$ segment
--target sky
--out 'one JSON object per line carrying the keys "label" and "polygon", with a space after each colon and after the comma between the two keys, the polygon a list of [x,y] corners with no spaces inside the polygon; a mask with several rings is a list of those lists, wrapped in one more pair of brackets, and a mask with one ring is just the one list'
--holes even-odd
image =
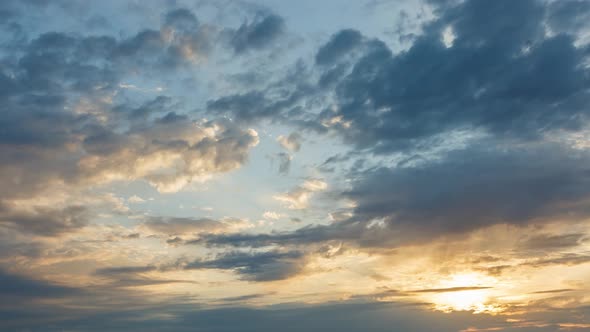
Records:
{"label": "sky", "polygon": [[0,331],[212,331],[465,332],[590,331],[590,0],[491,0],[324,0],[320,1],[240,0],[2,0],[0,10]]}

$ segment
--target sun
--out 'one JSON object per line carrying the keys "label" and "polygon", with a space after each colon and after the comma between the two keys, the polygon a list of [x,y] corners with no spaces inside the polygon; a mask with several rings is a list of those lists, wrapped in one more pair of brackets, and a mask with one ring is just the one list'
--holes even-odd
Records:
{"label": "sun", "polygon": [[446,292],[433,295],[431,300],[435,305],[435,309],[446,312],[457,311],[473,311],[477,313],[486,312],[488,308],[487,302],[489,297],[487,290],[467,290],[463,291],[458,291]]}
{"label": "sun", "polygon": [[492,287],[496,280],[476,273],[469,273],[467,274],[459,274],[451,276],[449,279],[442,280],[439,287],[426,295],[428,301],[434,304],[436,310],[447,312],[456,311],[472,311],[475,313],[495,313],[500,311],[500,306],[491,301]]}

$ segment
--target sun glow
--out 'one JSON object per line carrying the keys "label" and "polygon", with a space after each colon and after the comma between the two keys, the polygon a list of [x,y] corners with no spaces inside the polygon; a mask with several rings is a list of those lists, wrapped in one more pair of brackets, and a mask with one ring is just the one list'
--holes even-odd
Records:
{"label": "sun glow", "polygon": [[437,310],[448,312],[455,311],[473,311],[478,313],[491,311],[495,306],[486,304],[488,300],[488,295],[489,291],[485,290],[467,290],[465,291],[457,291],[440,293],[433,296],[432,300],[435,304],[436,311]]}
{"label": "sun glow", "polygon": [[493,289],[491,285],[495,284],[495,278],[485,277],[475,273],[468,274],[460,274],[452,276],[450,279],[441,282],[440,287],[429,292],[427,296],[427,300],[433,303],[436,310],[447,312],[458,311],[472,311],[475,313],[497,313],[502,310],[500,305],[492,301],[491,293]]}

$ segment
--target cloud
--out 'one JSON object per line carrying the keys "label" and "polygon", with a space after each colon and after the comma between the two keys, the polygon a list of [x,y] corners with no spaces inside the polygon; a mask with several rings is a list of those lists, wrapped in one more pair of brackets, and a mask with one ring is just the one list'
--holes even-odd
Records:
{"label": "cloud", "polygon": [[566,33],[577,34],[584,31],[581,31],[589,27],[588,20],[590,17],[590,4],[585,1],[562,1],[560,2],[552,2],[549,6],[550,10],[548,12],[548,22],[551,29],[556,33]]}
{"label": "cloud", "polygon": [[536,291],[531,294],[546,294],[559,293],[575,291],[575,289],[554,289],[552,290]]}
{"label": "cloud", "polygon": [[207,110],[214,115],[223,115],[247,123],[253,123],[265,119],[272,122],[290,124],[301,130],[311,130],[319,132],[326,132],[326,128],[318,120],[318,113],[314,110],[309,110],[304,106],[311,101],[318,102],[322,99],[320,94],[326,90],[314,85],[311,79],[313,73],[303,61],[298,61],[285,72],[281,72],[278,79],[274,79],[268,86],[245,92],[230,93],[207,102]]}
{"label": "cloud", "polygon": [[128,202],[131,203],[144,203],[145,201],[144,199],[136,195],[132,195],[132,196],[128,198]]}
{"label": "cloud", "polygon": [[294,157],[289,153],[294,153],[299,151],[301,147],[301,142],[302,138],[300,134],[294,132],[286,137],[281,135],[276,139],[282,147],[289,152],[282,152],[275,154],[279,160],[279,174],[288,174],[290,169],[291,161]]}
{"label": "cloud", "polygon": [[263,218],[264,218],[268,220],[277,220],[283,217],[283,215],[279,213],[272,211],[265,211],[263,214]]}
{"label": "cloud", "polygon": [[[511,2],[496,1],[492,2],[466,1],[454,6],[445,7],[438,18],[425,27],[425,33],[416,39],[408,50],[394,55],[384,43],[375,40],[366,42],[364,54],[354,63],[352,71],[340,81],[334,89],[337,95],[336,112],[324,111],[325,116],[338,117],[348,126],[337,125],[333,127],[350,143],[358,147],[370,148],[376,151],[389,151],[413,148],[426,141],[430,143],[436,135],[458,129],[484,130],[493,135],[507,135],[524,139],[530,139],[556,129],[577,130],[587,118],[584,106],[589,101],[587,74],[583,50],[575,46],[573,37],[569,35],[544,36],[544,15],[549,9],[535,1],[521,1],[516,5]],[[451,27],[456,37],[451,47],[446,46],[440,36],[447,27]],[[331,49],[335,40],[331,40],[323,48]]]}
{"label": "cloud", "polygon": [[304,257],[303,253],[296,251],[283,252],[275,251],[270,251],[266,252],[252,252],[248,253],[242,252],[229,252],[219,255],[213,259],[209,260],[200,260],[189,263],[184,267],[187,269],[211,269],[232,270],[239,274],[244,280],[259,281],[269,281],[286,279],[295,275],[303,269],[304,265],[303,259]]}
{"label": "cloud", "polygon": [[314,244],[321,244],[331,241],[342,241],[346,240],[351,242],[362,241],[367,236],[379,232],[366,232],[364,226],[359,224],[340,223],[328,225],[310,225],[302,227],[294,231],[278,231],[270,233],[257,233],[259,234],[245,233],[206,234],[195,240],[186,242],[186,244],[197,244],[221,247],[252,247],[256,248],[274,245],[299,247],[309,247]]}
{"label": "cloud", "polygon": [[207,105],[207,109],[214,112],[230,112],[232,113],[241,120],[251,120],[249,121],[267,116],[271,116],[273,108],[266,105],[271,102],[260,92],[248,92],[248,93],[223,96],[217,99],[208,101]]}
{"label": "cloud", "polygon": [[298,210],[307,208],[309,204],[309,200],[315,192],[322,191],[327,189],[327,183],[322,180],[316,179],[310,179],[305,181],[302,185],[286,193],[277,195],[274,196],[274,199],[278,201],[287,204],[288,209],[294,209]]}
{"label": "cloud", "polygon": [[297,152],[300,150],[302,137],[299,133],[294,132],[290,134],[290,135],[286,137],[281,135],[277,139],[277,141],[282,147],[290,152]]}
{"label": "cloud", "polygon": [[159,96],[136,107],[132,101],[123,100],[119,105],[115,100],[121,82],[131,67],[152,68],[190,62],[187,56],[203,49],[203,28],[191,12],[186,10],[176,10],[167,14],[162,30],[144,30],[126,40],[107,36],[89,36],[52,32],[42,33],[13,52],[14,59],[9,62],[7,57],[0,75],[1,107],[5,111],[0,121],[0,178],[6,185],[0,190],[4,197],[26,197],[63,184],[83,187],[115,181],[146,180],[160,190],[167,192],[179,190],[191,182],[204,180],[214,173],[230,171],[240,166],[247,158],[247,150],[258,143],[256,131],[244,129],[228,121],[197,121],[177,112],[179,107],[169,97]]}
{"label": "cloud", "polygon": [[[177,191],[194,181],[200,182],[209,178],[211,174],[230,171],[237,168],[246,161],[249,149],[258,144],[258,134],[252,130],[243,130],[228,122],[193,123],[185,117],[169,113],[165,117],[159,118],[150,126],[137,131],[133,130],[123,137],[117,137],[120,141],[117,149],[101,155],[93,155],[82,158],[79,163],[80,171],[88,177],[99,183],[120,180],[129,180],[144,179],[163,192]],[[105,140],[117,138],[116,134],[108,133],[89,137],[85,140],[86,150],[95,144],[102,145]]]}
{"label": "cloud", "polygon": [[590,256],[583,254],[577,254],[565,252],[563,252],[556,254],[547,254],[541,258],[537,257],[534,258],[525,256],[525,260],[517,264],[505,264],[486,267],[480,270],[487,272],[489,275],[498,276],[509,270],[514,270],[520,268],[529,268],[540,269],[558,266],[566,266],[568,267],[582,265],[590,263]]}
{"label": "cloud", "polygon": [[252,22],[245,22],[236,30],[232,34],[230,43],[237,54],[243,53],[252,50],[260,49],[267,46],[278,38],[285,31],[285,24],[283,18],[277,15],[271,14],[272,15],[259,16]]}
{"label": "cloud", "polygon": [[560,235],[542,234],[536,235],[526,239],[523,243],[522,246],[527,249],[550,250],[554,250],[565,249],[575,247],[579,245],[586,240],[586,234],[582,233],[574,233],[572,234],[558,234]]}
{"label": "cloud", "polygon": [[590,261],[590,256],[585,255],[573,254],[563,254],[557,257],[546,258],[534,260],[522,264],[522,266],[528,266],[538,268],[547,267],[545,266],[562,265],[571,266],[589,263]]}
{"label": "cloud", "polygon": [[[583,128],[588,119],[585,105],[590,101],[586,50],[575,43],[583,32],[546,33],[546,19],[554,15],[568,17],[575,9],[568,9],[565,14],[558,14],[561,5],[546,5],[539,1],[527,0],[514,4],[509,1],[482,2],[478,1],[452,2],[437,7],[437,17],[422,27],[423,35],[417,36],[408,49],[394,54],[384,41],[362,37],[358,31],[346,29],[334,34],[317,52],[314,66],[296,76],[286,77],[278,89],[276,84],[264,88],[220,97],[207,103],[209,111],[227,113],[245,121],[264,119],[294,126],[303,131],[336,134],[353,147],[379,153],[419,150],[439,146],[451,132],[468,131],[497,137],[531,141],[562,130],[575,132]],[[452,45],[444,41],[443,35],[450,30],[454,37]],[[585,9],[573,15],[582,22]],[[571,8],[584,6],[572,1]],[[313,104],[313,111],[305,111]],[[569,21],[557,18],[561,23]]]}
{"label": "cloud", "polygon": [[192,284],[199,283],[193,280],[170,279],[154,278],[147,275],[153,272],[162,271],[162,269],[159,269],[155,266],[150,265],[146,266],[127,266],[109,267],[97,269],[94,273],[94,275],[102,279],[106,279],[109,281],[108,288],[118,288],[137,287],[154,285],[173,284],[183,283]]}
{"label": "cloud", "polygon": [[[350,222],[368,223],[375,220],[382,220],[384,224],[383,232],[392,231],[391,237],[394,242],[421,238],[426,239],[446,234],[461,233],[496,224],[509,224],[522,225],[560,220],[569,221],[587,217],[589,212],[586,205],[590,193],[586,188],[590,173],[586,166],[590,156],[584,151],[551,144],[537,146],[513,147],[494,147],[479,145],[451,152],[439,159],[411,167],[381,168],[367,171],[353,182],[352,189],[343,195],[357,203]],[[400,231],[403,237],[393,236]]]}
{"label": "cloud", "polygon": [[44,298],[46,299],[53,298],[59,298],[73,295],[79,292],[77,289],[53,284],[45,281],[32,279],[26,276],[10,273],[0,268],[0,305],[4,307],[4,306],[25,300]]}
{"label": "cloud", "polygon": [[[590,197],[590,173],[587,167],[590,157],[586,151],[550,143],[535,145],[493,147],[482,141],[482,145],[476,145],[450,152],[444,156],[413,165],[393,167],[378,167],[355,173],[349,189],[342,192],[341,197],[356,203],[345,219],[338,219],[327,225],[309,226],[290,232],[278,232],[267,234],[225,234],[201,238],[202,242],[217,245],[244,246],[263,246],[273,244],[303,245],[335,240],[346,241],[364,247],[394,247],[430,241],[443,237],[461,235],[498,224],[509,224],[518,226],[535,225],[556,221],[567,222],[583,220],[589,216],[587,202]],[[316,190],[326,189],[324,181],[309,183],[279,197],[292,208],[303,208],[307,206],[309,195]],[[580,237],[560,238],[545,243],[549,246],[574,241],[580,241]]]}
{"label": "cloud", "polygon": [[162,38],[170,44],[167,54],[167,58],[163,61],[169,65],[176,66],[181,65],[185,62],[192,63],[197,63],[208,56],[212,49],[218,33],[214,27],[206,25],[200,25],[195,15],[190,11],[184,8],[174,10],[167,13],[164,26],[161,30]]}
{"label": "cloud", "polygon": [[263,298],[270,294],[263,293],[259,293],[261,294],[251,294],[238,296],[232,297],[227,297],[220,300],[223,302],[243,302],[255,299]]}
{"label": "cloud", "polygon": [[287,153],[281,152],[282,153],[277,153],[276,156],[278,158],[279,162],[279,174],[288,174],[290,170],[291,163],[292,157],[291,155]]}
{"label": "cloud", "polygon": [[319,49],[315,58],[316,63],[320,65],[330,65],[334,63],[349,52],[360,46],[363,38],[360,32],[352,29],[345,29],[331,36],[330,40]]}
{"label": "cloud", "polygon": [[146,232],[152,232],[169,236],[197,234],[202,233],[214,233],[236,231],[248,227],[249,223],[245,220],[230,218],[226,218],[218,220],[207,218],[201,218],[197,219],[193,218],[171,217],[172,218],[160,217],[147,217],[147,220],[141,223],[140,228],[145,229]]}
{"label": "cloud", "polygon": [[64,208],[54,208],[43,206],[31,206],[21,207],[8,203],[0,201],[0,228],[5,228],[17,230],[21,232],[26,233],[43,236],[57,236],[68,232],[72,232],[80,229],[88,224],[90,216],[88,209],[82,206],[68,206]]}
{"label": "cloud", "polygon": [[145,29],[140,31],[132,37],[122,40],[113,49],[109,55],[111,59],[127,66],[139,69],[144,66],[152,66],[157,69],[166,70],[179,68],[201,63],[203,60],[207,59],[220,39],[220,32],[221,28],[211,25],[200,23],[194,13],[185,8],[178,8],[165,13],[162,25],[157,29]]}
{"label": "cloud", "polygon": [[456,287],[442,288],[424,289],[409,291],[411,293],[440,293],[457,292],[466,291],[491,289],[492,287],[473,286],[471,287]]}
{"label": "cloud", "polygon": [[117,267],[103,268],[99,269],[95,272],[97,275],[106,276],[126,274],[135,274],[155,271],[158,269],[154,266],[125,266],[121,267]]}
{"label": "cloud", "polygon": [[583,317],[587,312],[586,308],[573,309],[566,314],[558,309],[543,310],[536,313],[515,313],[514,320],[507,322],[504,316],[474,315],[469,312],[455,312],[449,313],[433,312],[419,305],[409,305],[397,302],[387,303],[344,301],[321,304],[304,304],[298,303],[282,306],[264,306],[250,307],[226,306],[215,308],[203,308],[197,304],[190,305],[179,299],[157,305],[146,305],[144,300],[141,306],[142,297],[133,300],[125,302],[128,306],[124,312],[118,309],[106,308],[92,314],[82,311],[70,309],[67,316],[62,314],[64,309],[54,307],[37,311],[26,320],[17,318],[24,312],[17,310],[10,312],[2,311],[2,326],[16,330],[29,329],[33,331],[54,331],[73,330],[96,331],[143,331],[150,330],[183,332],[198,329],[223,332],[235,331],[236,325],[240,325],[240,330],[246,332],[263,332],[281,330],[288,332],[307,330],[328,330],[348,332],[357,331],[361,328],[365,331],[374,332],[418,332],[434,330],[444,332],[493,330],[507,332],[513,332],[527,330],[542,332],[556,331],[562,328],[574,329],[577,323],[581,332],[585,329]]}

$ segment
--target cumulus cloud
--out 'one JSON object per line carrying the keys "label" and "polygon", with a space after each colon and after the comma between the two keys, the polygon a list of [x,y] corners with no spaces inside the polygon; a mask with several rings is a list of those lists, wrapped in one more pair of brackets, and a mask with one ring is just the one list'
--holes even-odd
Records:
{"label": "cumulus cloud", "polygon": [[[561,34],[552,36],[544,35],[544,16],[552,11],[536,1],[522,1],[517,4],[500,1],[488,2],[466,1],[454,6],[445,7],[440,16],[426,27],[426,33],[417,38],[407,51],[395,54],[382,42],[374,40],[365,42],[364,53],[353,65],[351,72],[334,87],[338,98],[336,112],[326,111],[323,116],[341,117],[340,124],[335,126],[347,141],[359,147],[367,147],[380,152],[412,148],[426,140],[430,140],[441,133],[460,128],[481,129],[496,135],[508,135],[526,140],[555,129],[575,130],[580,128],[579,123],[587,118],[584,105],[588,103],[586,56],[583,49],[575,47],[573,36]],[[440,36],[450,26],[455,36],[452,46],[447,47]],[[329,49],[335,48],[335,37],[323,47]]]}
{"label": "cumulus cloud", "polygon": [[213,173],[229,171],[239,167],[247,158],[249,149],[258,144],[258,134],[252,130],[242,130],[228,123],[193,123],[183,116],[170,113],[156,120],[151,126],[138,131],[131,131],[125,137],[107,136],[103,135],[90,137],[85,140],[86,145],[101,144],[103,140],[120,139],[116,149],[100,155],[85,156],[79,162],[80,171],[88,178],[100,183],[121,180],[145,179],[159,190],[163,192],[177,191],[193,181],[204,181]]}
{"label": "cumulus cloud", "polygon": [[176,107],[169,97],[160,96],[138,107],[131,107],[127,103],[115,104],[113,98],[124,74],[129,72],[121,69],[130,65],[145,66],[153,54],[164,52],[164,55],[153,55],[160,61],[175,63],[202,48],[200,32],[202,27],[190,11],[182,9],[167,13],[162,31],[145,30],[130,38],[118,40],[109,36],[84,36],[53,32],[44,33],[32,40],[15,53],[16,61],[5,61],[5,67],[0,74],[0,83],[3,96],[0,105],[5,112],[0,120],[1,175],[5,197],[26,196],[58,184],[96,184],[143,179],[165,192],[177,191],[193,181],[203,181],[212,174],[236,169],[246,160],[249,149],[258,143],[257,133],[226,121],[196,121],[176,112]]}
{"label": "cumulus cloud", "polygon": [[[528,0],[514,4],[509,1],[482,2],[478,1],[451,2],[438,6],[436,18],[423,27],[424,33],[418,36],[407,50],[395,53],[382,40],[363,37],[358,31],[346,29],[336,33],[317,51],[312,74],[287,77],[277,89],[273,86],[218,98],[208,103],[210,111],[228,113],[242,120],[270,119],[319,133],[334,132],[353,147],[380,153],[411,151],[441,144],[444,136],[459,129],[528,141],[562,130],[579,131],[587,121],[586,105],[589,101],[588,84],[587,52],[577,44],[584,34],[579,29],[561,27],[558,33],[546,33],[547,19],[566,25],[570,22],[583,22],[588,12],[580,2],[555,3],[549,7],[538,1]],[[444,35],[452,30],[453,42],[445,44]],[[317,112],[307,112],[308,105],[320,105]]]}

